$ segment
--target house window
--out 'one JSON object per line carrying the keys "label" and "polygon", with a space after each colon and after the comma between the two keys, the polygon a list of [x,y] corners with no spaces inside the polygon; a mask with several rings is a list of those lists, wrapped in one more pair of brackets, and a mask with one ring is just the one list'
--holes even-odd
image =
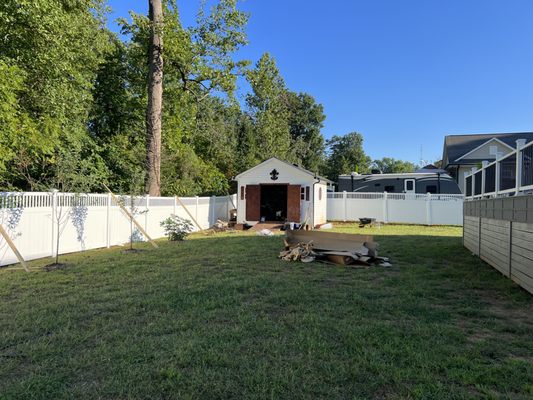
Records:
{"label": "house window", "polygon": [[246,187],[242,186],[240,188],[240,196],[241,200],[244,200],[245,198],[245,188]]}
{"label": "house window", "polygon": [[436,194],[437,192],[437,186],[435,185],[427,185],[426,188],[426,193]]}
{"label": "house window", "polygon": [[310,188],[308,185],[306,188],[305,194],[306,192],[306,201],[310,201]]}
{"label": "house window", "polygon": [[406,179],[405,182],[405,191],[408,192],[414,192],[414,180],[412,179]]}
{"label": "house window", "polygon": [[322,187],[319,187],[318,198],[319,196],[319,201],[322,200]]}
{"label": "house window", "polygon": [[394,186],[385,186],[384,191],[385,191],[389,193],[393,193],[395,188]]}
{"label": "house window", "polygon": [[301,187],[301,194],[300,198],[301,200],[305,200],[305,187]]}

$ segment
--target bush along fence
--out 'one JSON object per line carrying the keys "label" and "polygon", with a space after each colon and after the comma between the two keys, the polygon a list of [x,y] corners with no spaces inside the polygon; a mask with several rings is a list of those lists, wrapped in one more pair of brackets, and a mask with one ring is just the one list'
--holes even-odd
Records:
{"label": "bush along fence", "polygon": [[533,191],[533,141],[527,144],[524,138],[516,141],[516,149],[504,156],[500,154],[495,155],[496,159],[491,162],[487,161],[483,161],[480,169],[472,168],[472,173],[465,175],[465,195],[466,199],[473,199],[487,197],[494,197],[514,195],[524,192],[528,192]]}
{"label": "bush along fence", "polygon": [[462,225],[463,221],[463,194],[429,194],[383,193],[334,192],[328,193],[327,218],[331,221],[356,221],[360,218],[374,218],[378,221],[389,223],[403,223],[433,225]]}
{"label": "bush along fence", "polygon": [[[197,222],[202,229],[210,228],[218,219],[228,220],[230,210],[235,208],[236,196],[188,197],[141,197],[117,196],[116,200],[109,194],[83,194],[52,192],[11,193],[0,192],[0,222],[8,236],[25,260],[56,256],[57,251],[61,254],[125,244],[132,240],[139,241],[146,239],[142,233],[143,228],[151,238],[165,237],[164,227],[159,223],[174,214]],[[18,263],[17,257],[4,238],[0,236],[0,266]],[[142,229],[138,228],[120,205],[132,214]]]}
{"label": "bush along fence", "polygon": [[477,200],[465,202],[464,211],[463,243],[466,248],[503,274],[514,281],[532,294],[533,291],[533,196],[521,195],[520,196]]}

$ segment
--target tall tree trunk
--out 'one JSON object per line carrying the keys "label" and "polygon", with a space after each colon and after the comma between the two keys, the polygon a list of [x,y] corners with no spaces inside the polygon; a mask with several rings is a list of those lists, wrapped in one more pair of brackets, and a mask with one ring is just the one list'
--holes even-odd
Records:
{"label": "tall tree trunk", "polygon": [[154,196],[160,196],[160,180],[161,146],[162,114],[163,80],[163,40],[162,35],[163,23],[162,0],[149,0],[149,17],[151,24],[150,38],[149,59],[148,96],[148,101],[146,117],[146,144],[147,148],[145,189],[148,194]]}

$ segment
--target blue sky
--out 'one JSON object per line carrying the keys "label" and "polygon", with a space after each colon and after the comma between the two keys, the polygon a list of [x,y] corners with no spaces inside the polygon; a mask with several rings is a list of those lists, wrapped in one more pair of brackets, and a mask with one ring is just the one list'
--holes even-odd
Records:
{"label": "blue sky", "polygon": [[[307,92],[324,105],[327,118],[323,132],[326,137],[356,131],[363,134],[365,151],[373,158],[392,157],[418,162],[422,151],[423,159],[433,161],[441,158],[443,139],[446,134],[533,131],[533,0],[335,0],[323,1],[301,0],[244,0],[239,7],[251,14],[247,30],[250,42],[237,56],[255,61],[266,51],[273,55],[290,90]],[[108,0],[113,12],[108,20],[110,28],[117,30],[112,20],[120,16],[127,16],[130,9],[146,14],[148,1]],[[193,25],[200,0],[177,0],[184,26]]]}

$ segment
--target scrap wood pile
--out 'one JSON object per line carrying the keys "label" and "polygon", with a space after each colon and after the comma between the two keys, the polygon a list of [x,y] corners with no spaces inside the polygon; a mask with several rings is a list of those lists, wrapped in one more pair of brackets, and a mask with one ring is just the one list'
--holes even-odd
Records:
{"label": "scrap wood pile", "polygon": [[318,261],[343,265],[382,266],[387,267],[392,266],[389,262],[389,258],[377,256],[378,243],[374,242],[372,236],[340,233],[313,231],[287,230],[285,240],[285,250],[280,252],[279,258],[286,261],[296,261],[307,262]]}

